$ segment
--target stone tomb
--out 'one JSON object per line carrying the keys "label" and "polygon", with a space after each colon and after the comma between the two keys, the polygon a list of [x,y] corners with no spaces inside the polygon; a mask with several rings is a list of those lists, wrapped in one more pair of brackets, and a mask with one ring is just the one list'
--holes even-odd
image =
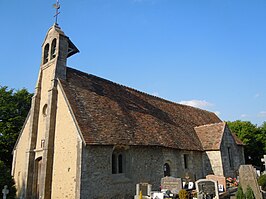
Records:
{"label": "stone tomb", "polygon": [[161,190],[169,190],[174,194],[178,194],[178,193],[182,188],[182,180],[181,178],[167,177],[169,176],[162,178],[161,181]]}
{"label": "stone tomb", "polygon": [[147,183],[138,183],[140,184],[136,184],[136,194],[134,198],[135,199],[139,199],[140,193],[140,191],[143,199],[150,199],[151,197],[151,193],[152,185]]}
{"label": "stone tomb", "polygon": [[262,199],[263,197],[261,192],[260,191],[259,185],[258,185],[256,176],[256,172],[255,168],[251,165],[241,165],[239,169],[239,177],[240,183],[243,189],[244,193],[246,192],[248,186],[250,186],[254,193],[256,199]]}
{"label": "stone tomb", "polygon": [[152,192],[151,196],[152,194],[152,199],[164,199],[164,194],[160,192]]}
{"label": "stone tomb", "polygon": [[223,176],[212,175],[208,175],[207,174],[206,179],[217,181],[218,185],[218,191],[221,192],[226,192],[226,178]]}
{"label": "stone tomb", "polygon": [[201,179],[195,182],[196,186],[196,188],[198,195],[198,199],[202,199],[205,198],[210,199],[214,198],[218,199],[219,198],[218,187],[217,181],[206,179]]}

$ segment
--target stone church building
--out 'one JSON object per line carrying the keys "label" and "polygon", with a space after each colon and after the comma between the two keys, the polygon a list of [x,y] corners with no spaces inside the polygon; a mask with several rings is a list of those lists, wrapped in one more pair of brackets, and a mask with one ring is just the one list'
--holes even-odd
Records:
{"label": "stone church building", "polygon": [[75,69],[67,67],[67,58],[80,51],[64,33],[56,23],[48,31],[42,46],[42,57],[39,74],[34,95],[32,101],[32,106],[13,151],[13,165],[12,174],[15,180],[18,198],[37,199],[69,199],[132,198],[135,193],[135,184],[145,182],[152,184],[154,190],[159,190],[161,178],[165,176],[182,177],[188,176],[194,180],[204,177],[209,174],[228,176],[235,176],[240,164],[244,164],[243,145],[230,131],[226,123],[217,117],[214,113],[168,101]]}

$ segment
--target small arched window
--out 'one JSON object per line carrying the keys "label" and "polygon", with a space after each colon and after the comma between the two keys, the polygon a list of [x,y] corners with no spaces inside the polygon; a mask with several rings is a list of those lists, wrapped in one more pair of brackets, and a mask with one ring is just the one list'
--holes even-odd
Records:
{"label": "small arched window", "polygon": [[112,156],[112,174],[124,173],[125,171],[125,153],[123,151],[119,150],[114,150]]}
{"label": "small arched window", "polygon": [[49,48],[49,44],[46,44],[44,48],[43,62],[43,64],[47,63],[48,62]]}
{"label": "small arched window", "polygon": [[169,176],[170,176],[170,167],[168,163],[165,163],[163,167],[164,175],[164,177]]}
{"label": "small arched window", "polygon": [[56,39],[53,39],[51,47],[51,51],[50,58],[51,60],[56,57]]}
{"label": "small arched window", "polygon": [[119,154],[118,157],[118,173],[123,173],[123,158],[122,154]]}
{"label": "small arched window", "polygon": [[114,154],[112,154],[112,174],[116,174],[117,172],[117,168],[116,163],[117,165],[116,160],[116,155]]}

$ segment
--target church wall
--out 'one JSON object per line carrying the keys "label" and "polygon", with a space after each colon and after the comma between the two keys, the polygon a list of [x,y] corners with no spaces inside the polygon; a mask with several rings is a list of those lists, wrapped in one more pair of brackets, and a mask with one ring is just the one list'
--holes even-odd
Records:
{"label": "church wall", "polygon": [[241,164],[244,164],[244,158],[243,147],[236,144],[234,139],[228,127],[226,126],[224,134],[222,141],[221,148],[222,160],[223,164],[224,174],[226,177],[235,177],[237,176],[237,172]]}
{"label": "church wall", "polygon": [[78,132],[66,103],[63,96],[59,86],[58,88],[58,97],[56,125],[55,131],[54,152],[53,174],[52,181],[52,197],[50,197],[54,199],[71,198],[78,198],[78,193],[76,189],[79,189],[79,180],[78,171],[80,163],[79,160],[80,147],[82,142],[78,135]]}
{"label": "church wall", "polygon": [[16,187],[17,189],[17,196],[19,197],[24,194],[25,190],[25,186],[26,168],[26,154],[28,150],[29,145],[28,140],[29,140],[30,122],[30,116],[27,120],[25,125],[24,128],[23,128],[19,138],[15,149],[13,152],[13,159],[12,174],[14,178]]}
{"label": "church wall", "polygon": [[223,176],[224,174],[222,165],[221,152],[219,151],[207,151],[203,154],[204,176],[211,174],[218,175],[219,175]]}
{"label": "church wall", "polygon": [[[137,146],[127,146],[124,148],[125,162],[125,173],[112,174],[112,160],[113,146],[88,146],[83,152],[83,158],[81,178],[81,198],[129,198],[134,196],[136,184],[142,182],[146,182],[152,184],[152,190],[159,190],[160,186],[160,181],[164,174],[163,167],[165,163],[168,163],[170,167],[170,174],[174,177],[184,177],[188,175],[192,178],[196,177],[197,178],[203,177],[202,168],[202,153],[193,151],[184,151],[159,147],[145,146],[147,147]],[[188,159],[187,164],[188,168],[184,169],[184,154],[187,154]]]}

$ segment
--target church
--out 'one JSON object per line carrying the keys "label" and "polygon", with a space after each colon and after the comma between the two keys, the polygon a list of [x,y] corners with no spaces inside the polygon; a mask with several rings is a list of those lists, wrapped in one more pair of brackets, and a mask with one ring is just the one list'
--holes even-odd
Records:
{"label": "church", "polygon": [[12,172],[17,188],[17,197],[23,199],[60,199],[64,198],[73,199],[100,199],[105,198],[126,199],[134,198],[136,183],[151,183],[154,190],[160,189],[160,179],[165,176],[170,176],[183,178],[187,176],[194,180],[202,178],[209,174],[235,177],[240,165],[244,163],[243,143],[232,133],[226,123],[213,113],[189,106],[178,104],[113,82],[75,69],[67,66],[67,59],[80,51],[56,23],[48,30],[42,46],[42,58],[38,77],[30,111],[21,131],[13,152],[13,165]]}

